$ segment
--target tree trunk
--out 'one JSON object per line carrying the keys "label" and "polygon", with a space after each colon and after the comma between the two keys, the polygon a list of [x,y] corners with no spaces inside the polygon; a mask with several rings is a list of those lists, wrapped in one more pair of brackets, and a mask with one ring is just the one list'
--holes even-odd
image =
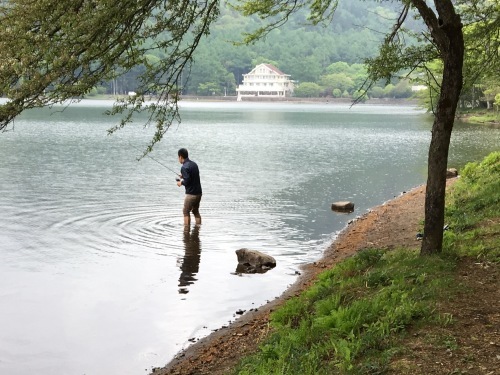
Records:
{"label": "tree trunk", "polygon": [[449,147],[456,111],[457,105],[462,87],[462,72],[464,53],[464,44],[462,30],[462,25],[458,16],[453,15],[445,18],[448,22],[443,24],[441,18],[439,19],[441,32],[439,36],[441,42],[443,42],[443,30],[446,43],[439,43],[444,65],[442,85],[432,130],[432,136],[428,156],[428,173],[426,191],[424,235],[421,250],[421,256],[441,252],[442,248],[445,204],[446,174]]}

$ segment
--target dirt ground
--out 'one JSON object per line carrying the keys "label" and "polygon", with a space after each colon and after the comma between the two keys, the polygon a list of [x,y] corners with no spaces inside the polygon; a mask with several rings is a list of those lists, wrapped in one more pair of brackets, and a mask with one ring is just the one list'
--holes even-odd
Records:
{"label": "dirt ground", "polygon": [[[415,235],[421,230],[424,211],[425,187],[420,186],[374,209],[351,223],[325,252],[321,260],[305,266],[299,280],[279,298],[255,310],[248,312],[227,327],[214,332],[177,355],[166,367],[152,369],[153,375],[222,375],[230,372],[242,356],[254,352],[269,330],[269,314],[278,306],[310,285],[321,271],[364,248],[419,248],[420,244]],[[398,356],[391,365],[391,374],[473,374],[500,375],[500,302],[499,271],[498,266],[465,261],[460,267],[458,282],[465,282],[467,286],[457,299],[443,303],[440,308],[444,315],[453,314],[453,321],[458,323],[445,328],[435,337],[425,332],[414,331],[405,344],[409,351]]]}

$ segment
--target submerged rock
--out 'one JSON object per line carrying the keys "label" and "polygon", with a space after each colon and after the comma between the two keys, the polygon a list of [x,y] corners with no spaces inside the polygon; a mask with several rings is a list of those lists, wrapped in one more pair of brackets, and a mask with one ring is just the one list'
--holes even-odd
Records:
{"label": "submerged rock", "polygon": [[259,251],[243,248],[236,251],[238,261],[238,265],[236,271],[238,273],[263,273],[276,266],[276,260],[271,256],[263,253]]}

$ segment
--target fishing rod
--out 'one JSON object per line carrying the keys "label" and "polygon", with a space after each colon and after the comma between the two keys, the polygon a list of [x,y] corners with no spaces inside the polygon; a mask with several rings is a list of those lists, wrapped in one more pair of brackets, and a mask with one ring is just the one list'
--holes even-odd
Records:
{"label": "fishing rod", "polygon": [[[179,175],[180,174],[169,167],[159,161],[148,154],[146,154],[144,155],[148,157],[151,159],[173,173],[177,176],[176,180],[178,179]],[[139,151],[142,152],[142,151],[131,144],[130,145],[130,146]]]}

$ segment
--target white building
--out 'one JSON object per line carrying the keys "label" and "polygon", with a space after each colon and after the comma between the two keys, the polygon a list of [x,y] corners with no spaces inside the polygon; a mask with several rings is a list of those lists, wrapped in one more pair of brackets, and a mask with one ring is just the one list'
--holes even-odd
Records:
{"label": "white building", "polygon": [[243,82],[237,89],[237,100],[241,101],[243,97],[285,97],[289,96],[293,93],[294,87],[293,81],[290,79],[290,75],[285,74],[271,64],[259,64],[249,73],[243,75]]}
{"label": "white building", "polygon": [[425,90],[427,89],[427,86],[423,85],[414,85],[411,87],[411,91],[415,92]]}

